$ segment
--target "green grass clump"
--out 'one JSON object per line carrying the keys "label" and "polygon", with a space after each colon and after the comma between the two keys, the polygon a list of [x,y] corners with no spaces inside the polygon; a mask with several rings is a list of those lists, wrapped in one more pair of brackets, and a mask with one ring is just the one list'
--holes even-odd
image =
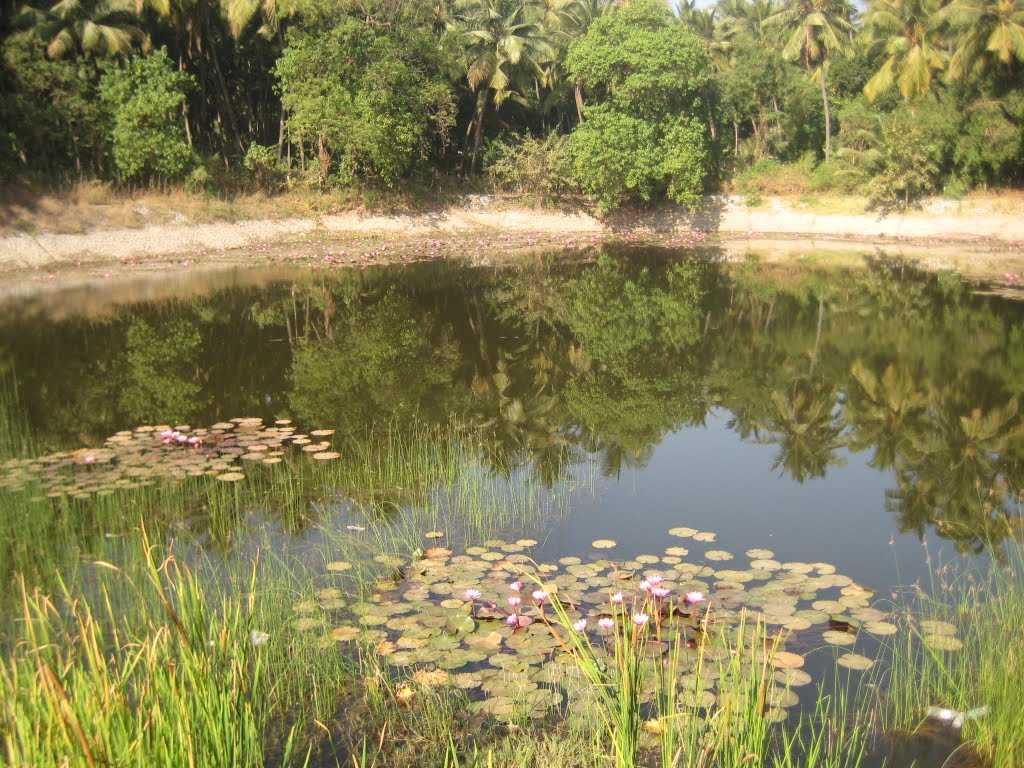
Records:
{"label": "green grass clump", "polygon": [[[1024,717],[1021,712],[1021,693],[1024,689],[1024,653],[1019,638],[1024,621],[1024,550],[1015,543],[1008,553],[994,552],[991,565],[983,572],[943,571],[932,593],[918,591],[908,609],[908,631],[889,647],[889,677],[885,727],[890,730],[912,731],[924,722],[928,707],[940,707],[962,712],[988,707],[980,717],[966,719],[961,733],[966,746],[975,749],[992,768],[1011,768],[1024,765]],[[958,651],[942,650],[926,642],[928,621],[942,621],[956,626],[955,638],[963,645]]]}

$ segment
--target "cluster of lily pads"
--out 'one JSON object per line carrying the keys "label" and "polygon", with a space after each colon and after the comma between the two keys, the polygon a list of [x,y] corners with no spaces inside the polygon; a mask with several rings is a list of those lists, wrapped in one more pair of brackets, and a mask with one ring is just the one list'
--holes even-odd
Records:
{"label": "cluster of lily pads", "polygon": [[[491,539],[458,553],[442,546],[429,546],[418,559],[385,554],[375,557],[382,575],[360,599],[350,596],[336,581],[353,566],[344,560],[327,563],[327,578],[335,582],[295,606],[295,630],[322,633],[323,644],[363,642],[393,667],[410,669],[411,679],[421,684],[450,685],[469,691],[476,710],[503,717],[519,714],[541,717],[563,700],[563,682],[572,676],[573,658],[564,633],[586,633],[597,653],[609,657],[616,622],[658,623],[642,652],[655,665],[680,636],[687,650],[680,665],[680,695],[692,706],[711,708],[719,696],[714,660],[727,656],[737,639],[749,645],[752,659],[766,660],[773,669],[775,688],[770,692],[768,716],[781,720],[799,698],[791,689],[811,682],[802,654],[784,648],[806,649],[836,645],[839,665],[851,670],[868,670],[875,662],[854,650],[859,632],[880,637],[898,632],[887,613],[871,606],[873,593],[826,563],[779,562],[767,548],[746,550],[747,567],[729,567],[737,556],[716,548],[692,557],[688,546],[672,545],[659,554],[642,554],[623,560],[566,556],[553,563],[535,562],[530,553],[538,543],[532,539]],[[716,534],[679,526],[669,534],[692,543],[714,543]],[[618,547],[611,539],[598,539],[591,545],[602,554]],[[550,604],[557,599],[569,621],[557,622]],[[757,624],[765,629],[759,640],[739,629]],[[653,696],[653,674],[646,695]]]}
{"label": "cluster of lily pads", "polygon": [[275,465],[282,462],[287,447],[294,446],[320,462],[338,459],[341,454],[332,450],[328,438],[334,430],[320,429],[300,434],[287,418],[268,426],[260,418],[237,418],[216,423],[207,428],[192,428],[187,425],[146,425],[114,434],[100,447],[57,452],[34,458],[14,458],[3,462],[0,488],[15,491],[31,485],[48,497],[87,498],[94,494],[110,494],[117,490],[151,485],[158,481],[208,475],[225,482],[237,482],[245,477],[245,464]]}

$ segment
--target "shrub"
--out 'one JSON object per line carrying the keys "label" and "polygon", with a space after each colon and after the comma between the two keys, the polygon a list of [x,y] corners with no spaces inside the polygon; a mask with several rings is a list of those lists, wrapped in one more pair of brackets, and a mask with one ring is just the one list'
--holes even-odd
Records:
{"label": "shrub", "polygon": [[570,193],[576,189],[572,177],[572,168],[567,146],[567,136],[553,133],[543,138],[528,136],[507,141],[495,141],[488,146],[486,169],[491,182],[496,189],[531,195],[545,202],[553,201]]}
{"label": "shrub", "polygon": [[253,142],[249,146],[243,161],[244,167],[249,171],[256,186],[261,190],[268,192],[276,192],[283,186],[287,172],[279,160],[276,147],[263,145]]}
{"label": "shrub", "polygon": [[951,105],[929,100],[899,108],[883,121],[881,170],[870,183],[869,194],[872,206],[882,208],[906,208],[924,196],[936,192],[948,167],[957,131],[955,112]]}
{"label": "shrub", "polygon": [[188,91],[195,85],[191,76],[175,68],[164,49],[147,56],[132,57],[122,66],[110,68],[102,77],[99,87],[101,99],[113,117],[113,127],[110,135],[115,163],[121,176],[128,180],[173,180],[182,177],[192,163],[193,155],[185,137],[181,116],[181,108]]}
{"label": "shrub", "polygon": [[991,183],[1005,177],[1014,161],[1024,157],[1024,135],[1019,127],[1008,119],[999,105],[990,101],[981,101],[969,107],[966,119],[960,130],[955,143],[953,158],[958,177],[970,186],[981,183]]}
{"label": "shrub", "polygon": [[569,148],[572,160],[574,177],[584,191],[595,197],[600,208],[605,211],[614,209],[631,199],[650,202],[659,188],[661,155],[657,139],[656,125],[603,106],[587,110],[587,119],[571,134]]}

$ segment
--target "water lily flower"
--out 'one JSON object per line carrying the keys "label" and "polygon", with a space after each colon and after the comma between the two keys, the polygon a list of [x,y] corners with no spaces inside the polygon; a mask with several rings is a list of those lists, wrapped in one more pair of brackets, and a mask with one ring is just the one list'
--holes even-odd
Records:
{"label": "water lily flower", "polygon": [[652,586],[658,586],[664,582],[664,578],[657,574],[652,574],[645,579]]}
{"label": "water lily flower", "polygon": [[650,617],[645,613],[634,613],[632,617],[633,622],[636,626],[641,627],[647,624]]}
{"label": "water lily flower", "polygon": [[507,625],[511,626],[518,627],[519,623],[519,617],[516,613],[511,613],[506,617],[505,621]]}
{"label": "water lily flower", "polygon": [[266,644],[269,640],[270,636],[268,633],[258,630],[253,630],[250,635],[250,639],[253,646],[258,647]]}
{"label": "water lily flower", "polygon": [[517,580],[509,584],[509,589],[514,592],[518,592],[522,589],[523,585],[522,581]]}
{"label": "water lily flower", "polygon": [[532,592],[532,596],[533,600],[539,604],[543,604],[549,595],[546,591],[538,589]]}
{"label": "water lily flower", "polygon": [[518,595],[514,595],[509,597],[507,601],[510,606],[514,608],[518,608],[521,603],[521,597],[517,596]]}
{"label": "water lily flower", "polygon": [[603,630],[611,630],[614,626],[614,620],[610,618],[606,617],[602,617],[598,622],[598,626]]}
{"label": "water lily flower", "polygon": [[619,604],[623,603],[623,595],[620,591],[612,595],[610,599],[612,603]]}
{"label": "water lily flower", "polygon": [[581,618],[573,624],[574,630],[578,632],[583,632],[587,626],[587,622],[586,618]]}
{"label": "water lily flower", "polygon": [[95,457],[91,455],[88,455],[84,457],[84,463],[87,464],[91,464],[95,462]]}
{"label": "water lily flower", "polygon": [[658,599],[663,599],[671,593],[670,589],[663,587],[654,587],[651,591],[652,596]]}
{"label": "water lily flower", "polygon": [[465,598],[471,601],[475,601],[480,598],[482,593],[478,590],[474,589],[467,589],[464,594]]}
{"label": "water lily flower", "polygon": [[203,442],[201,438],[197,436],[192,436],[187,439],[188,444],[193,447],[197,447],[201,446]]}
{"label": "water lily flower", "polygon": [[645,593],[649,593],[653,589],[653,585],[651,584],[649,580],[645,579],[640,582],[640,587]]}
{"label": "water lily flower", "polygon": [[705,601],[705,597],[703,593],[699,591],[690,591],[685,594],[685,603],[692,605],[701,603]]}

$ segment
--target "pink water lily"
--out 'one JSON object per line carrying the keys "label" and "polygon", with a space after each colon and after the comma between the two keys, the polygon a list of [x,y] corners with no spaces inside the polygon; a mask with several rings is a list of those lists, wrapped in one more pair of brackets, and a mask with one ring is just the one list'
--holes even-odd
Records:
{"label": "pink water lily", "polygon": [[507,625],[517,627],[519,626],[519,617],[516,613],[511,613],[506,617],[505,622]]}
{"label": "pink water lily", "polygon": [[517,580],[509,584],[509,589],[514,592],[518,592],[522,589],[523,585],[522,581]]}
{"label": "pink water lily", "polygon": [[670,589],[663,587],[654,587],[651,591],[652,596],[658,599],[663,599],[667,597],[671,593]]}
{"label": "pink water lily", "polygon": [[467,589],[464,594],[465,598],[471,601],[475,601],[480,598],[482,593],[478,590],[474,589]]}
{"label": "pink water lily", "polygon": [[633,613],[632,620],[636,626],[641,627],[647,624],[650,618],[648,614],[640,612],[642,613]]}
{"label": "pink water lily", "polygon": [[701,603],[705,601],[705,595],[700,591],[690,591],[685,594],[685,599],[686,603],[692,605]]}
{"label": "pink water lily", "polygon": [[619,592],[612,594],[610,598],[612,603],[621,604],[623,601],[623,593]]}
{"label": "pink water lily", "polygon": [[604,617],[598,620],[598,626],[603,630],[611,630],[614,626],[614,620],[608,617]]}
{"label": "pink water lily", "polygon": [[510,606],[514,608],[518,608],[521,603],[521,597],[517,596],[518,595],[514,595],[509,597],[507,601]]}
{"label": "pink water lily", "polygon": [[549,596],[548,592],[539,589],[532,592],[532,596],[533,600],[539,604],[543,604]]}
{"label": "pink water lily", "polygon": [[587,624],[587,620],[585,618],[581,618],[573,624],[574,630],[578,632],[583,632],[586,628]]}

